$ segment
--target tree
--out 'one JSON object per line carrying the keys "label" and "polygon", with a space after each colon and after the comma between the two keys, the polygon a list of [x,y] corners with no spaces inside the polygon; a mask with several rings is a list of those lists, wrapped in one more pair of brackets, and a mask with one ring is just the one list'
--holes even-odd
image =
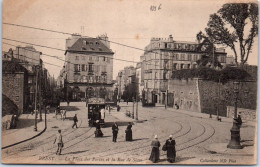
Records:
{"label": "tree", "polygon": [[[221,44],[225,45],[230,48],[234,52],[236,65],[241,65],[241,68],[247,62],[250,52],[251,52],[255,37],[258,35],[258,8],[257,4],[253,3],[234,3],[230,4],[224,4],[221,9],[218,10],[218,12],[211,15],[206,28],[205,27],[206,35],[200,32],[197,36],[198,40],[205,36],[210,42],[217,44]],[[238,63],[238,51],[236,47],[240,48],[239,49],[240,55],[240,63]],[[247,30],[249,27],[249,31]]]}

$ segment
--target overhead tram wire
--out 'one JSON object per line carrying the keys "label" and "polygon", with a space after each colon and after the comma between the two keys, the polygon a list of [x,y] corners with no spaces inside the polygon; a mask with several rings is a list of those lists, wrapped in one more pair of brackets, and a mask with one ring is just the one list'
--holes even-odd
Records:
{"label": "overhead tram wire", "polygon": [[[2,39],[10,41],[14,41],[15,42],[27,44],[31,45],[45,48],[50,49],[58,50],[60,51],[64,51],[64,52],[67,50],[57,48],[49,47],[50,46],[39,45],[31,43],[20,41],[7,38],[5,38],[3,37]],[[137,63],[139,62],[127,60],[114,58],[112,56],[112,58],[108,56],[103,56],[95,54],[91,54],[91,55],[99,57],[107,57],[111,59],[117,60],[118,61],[122,61],[132,63]],[[66,62],[66,61],[61,59],[56,56],[53,56],[45,54],[44,55],[52,57]],[[78,53],[81,54],[85,54],[83,53]],[[70,63],[69,61],[68,63]]]}
{"label": "overhead tram wire", "polygon": [[[75,35],[72,33],[62,32],[60,31],[52,30],[41,28],[40,28],[29,26],[22,25],[10,23],[3,22],[4,25],[7,25],[20,27],[32,29],[44,31],[50,32],[63,34],[68,35]],[[106,41],[122,46],[138,50],[148,52],[159,54],[156,52],[152,51],[148,51],[144,49],[135,47],[120,43],[109,40],[105,40],[98,38],[88,36],[84,36],[89,38],[96,39]]]}
{"label": "overhead tram wire", "polygon": [[[62,59],[57,56],[49,55],[50,54],[45,54],[41,52],[43,56],[44,55],[52,58],[55,58],[63,62],[67,62],[66,63],[74,65],[76,63],[72,63],[68,61]],[[39,51],[29,50],[31,49],[22,48],[25,50],[32,52],[39,53]],[[16,45],[4,42],[2,42],[3,44],[16,47]],[[43,63],[47,64],[52,65],[54,66],[63,68],[63,66],[60,66],[53,64],[45,62]],[[38,59],[34,59],[23,55],[25,57],[29,59],[36,60]],[[72,70],[68,70],[73,72],[75,71]],[[102,57],[104,56],[100,56],[98,57]],[[19,54],[14,54],[17,55]]]}
{"label": "overhead tram wire", "polygon": [[[29,45],[35,46],[51,49],[55,49],[60,51],[64,51],[64,52],[67,50],[56,48],[50,47],[42,45],[32,44],[34,43],[29,43],[21,41],[20,41],[6,38],[2,38],[5,40],[12,41],[20,43],[31,44]],[[112,56],[112,58],[108,56],[103,56],[95,54],[90,54],[93,56],[101,57],[105,57],[119,61],[122,61],[130,63],[139,63],[139,62],[127,60],[114,58]],[[73,65],[77,63],[72,63],[68,61],[62,59],[57,56],[55,56],[47,54],[41,54],[49,57],[55,58],[59,60]],[[16,45],[11,44],[3,42],[1,42],[6,44],[8,45],[16,47]],[[148,63],[150,64],[146,63],[148,65],[159,66],[159,65]],[[22,48],[24,49],[32,52],[36,52],[38,53],[37,51],[33,51],[28,49]],[[85,54],[83,53],[78,53],[81,54]],[[147,62],[146,60],[145,62]]]}

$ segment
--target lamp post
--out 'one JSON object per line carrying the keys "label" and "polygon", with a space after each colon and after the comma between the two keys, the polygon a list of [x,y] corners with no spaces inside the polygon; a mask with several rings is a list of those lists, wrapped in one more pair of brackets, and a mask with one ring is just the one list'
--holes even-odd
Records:
{"label": "lamp post", "polygon": [[228,145],[227,144],[227,148],[236,149],[240,149],[243,147],[240,144],[240,129],[238,125],[237,116],[237,106],[239,90],[239,84],[241,84],[237,81],[236,81],[232,84],[234,84],[234,93],[235,97],[234,108],[234,114],[233,125],[230,131],[231,133],[231,139]]}

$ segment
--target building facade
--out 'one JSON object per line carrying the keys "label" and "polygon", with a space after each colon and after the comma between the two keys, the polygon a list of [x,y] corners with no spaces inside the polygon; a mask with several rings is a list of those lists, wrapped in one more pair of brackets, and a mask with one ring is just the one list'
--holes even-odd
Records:
{"label": "building facade", "polygon": [[[127,86],[128,86],[134,82],[135,82],[136,70],[136,68],[132,66],[126,66],[128,67],[124,67],[124,69],[120,71],[119,71],[118,75],[116,79],[118,87],[118,99],[121,99],[123,95],[126,90]],[[133,79],[134,77],[134,81]]]}
{"label": "building facade", "polygon": [[[193,42],[188,42],[174,41],[172,36],[170,35],[168,39],[164,38],[152,38],[149,44],[145,47],[145,51],[142,59],[144,71],[144,84],[145,100],[149,103],[158,103],[165,104],[166,98],[166,92],[168,89],[168,81],[174,70],[187,69],[192,69],[198,67],[196,61],[202,58],[202,56],[206,54],[203,50],[198,50],[199,43]],[[226,61],[226,55],[225,50],[217,50],[213,53],[217,56],[219,62],[225,67]]]}
{"label": "building facade", "polygon": [[83,37],[79,35],[75,34],[66,40],[65,65],[63,71],[62,76],[65,80],[64,84],[66,88],[66,98],[77,101],[85,98],[94,97],[100,97],[105,98],[108,100],[112,100],[113,94],[113,85],[112,81],[113,69],[113,58],[114,52],[110,48],[110,44],[106,35],[103,35],[96,38],[91,38]]}

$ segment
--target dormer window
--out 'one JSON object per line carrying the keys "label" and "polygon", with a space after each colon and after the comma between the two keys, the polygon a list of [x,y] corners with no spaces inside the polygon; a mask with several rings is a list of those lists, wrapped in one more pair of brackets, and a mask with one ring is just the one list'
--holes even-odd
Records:
{"label": "dormer window", "polygon": [[99,48],[98,47],[99,51],[103,51],[101,50],[103,49]]}
{"label": "dormer window", "polygon": [[84,47],[82,47],[82,50],[86,50],[86,48]]}
{"label": "dormer window", "polygon": [[96,45],[99,45],[99,42],[96,42]]}
{"label": "dormer window", "polygon": [[96,50],[93,48],[91,48],[91,50]]}

